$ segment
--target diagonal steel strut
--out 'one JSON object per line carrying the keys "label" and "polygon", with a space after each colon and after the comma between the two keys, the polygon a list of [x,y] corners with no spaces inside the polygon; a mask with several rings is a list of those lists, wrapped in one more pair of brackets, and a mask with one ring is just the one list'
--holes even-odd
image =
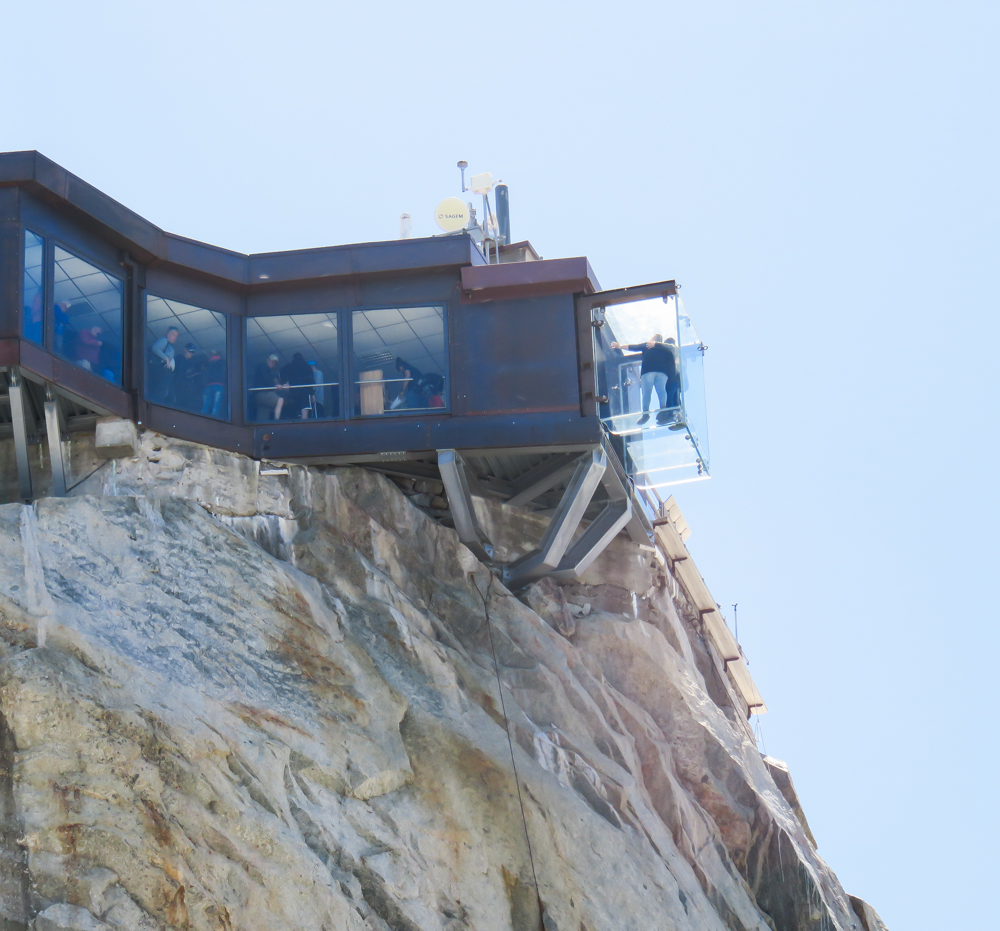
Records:
{"label": "diagonal steel strut", "polygon": [[472,501],[466,469],[466,465],[460,454],[454,449],[443,449],[437,451],[440,474],[447,493],[450,511],[460,540],[483,562],[492,562],[494,550],[493,545],[479,524]]}

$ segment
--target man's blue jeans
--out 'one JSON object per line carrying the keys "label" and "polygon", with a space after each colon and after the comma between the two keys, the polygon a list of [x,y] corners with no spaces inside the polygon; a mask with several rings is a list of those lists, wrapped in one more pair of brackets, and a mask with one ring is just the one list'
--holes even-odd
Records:
{"label": "man's blue jeans", "polygon": [[648,372],[641,375],[640,380],[642,399],[642,410],[647,412],[650,408],[650,404],[654,387],[660,402],[660,408],[668,408],[667,397],[667,374],[660,372]]}
{"label": "man's blue jeans", "polygon": [[223,385],[208,385],[203,390],[203,399],[202,414],[209,414],[214,417],[219,417],[221,408],[223,395]]}

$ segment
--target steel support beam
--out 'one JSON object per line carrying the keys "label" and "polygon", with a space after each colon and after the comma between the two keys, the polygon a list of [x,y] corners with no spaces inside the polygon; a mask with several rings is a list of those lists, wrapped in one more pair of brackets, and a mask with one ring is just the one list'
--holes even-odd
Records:
{"label": "steel support beam", "polygon": [[535,579],[549,574],[557,569],[569,549],[572,538],[601,481],[607,467],[607,456],[603,448],[597,446],[581,457],[571,480],[538,547],[504,568],[503,579],[507,586],[520,587]]}
{"label": "steel support beam", "polygon": [[446,491],[452,518],[460,540],[483,562],[492,562],[494,550],[493,545],[480,526],[473,505],[465,463],[459,453],[453,449],[437,450],[440,475]]}
{"label": "steel support beam", "polygon": [[33,497],[32,483],[28,450],[29,436],[34,435],[34,421],[27,406],[27,390],[19,373],[13,370],[9,375],[9,394],[20,496],[24,502],[30,502]]}
{"label": "steel support beam", "polygon": [[608,504],[598,517],[593,521],[584,533],[570,548],[556,570],[550,573],[550,577],[557,580],[570,580],[579,578],[601,554],[611,542],[626,525],[632,517],[632,502],[626,499]]}
{"label": "steel support beam", "polygon": [[568,461],[560,457],[554,457],[555,461],[550,465],[548,462],[543,464],[551,466],[542,472],[532,483],[509,499],[506,503],[513,506],[522,506],[529,503],[542,494],[548,491],[573,474],[576,467],[576,461],[575,456]]}
{"label": "steel support beam", "polygon": [[65,445],[63,439],[66,432],[61,408],[58,401],[48,389],[44,409],[45,419],[52,478],[52,496],[57,497],[62,497],[66,495],[69,475],[68,470],[68,458],[65,454]]}
{"label": "steel support beam", "polygon": [[577,541],[572,544],[555,571],[550,573],[550,577],[557,580],[570,580],[579,578],[590,566],[618,534],[633,519],[633,504],[626,486],[622,483],[614,469],[609,467],[602,477],[602,483],[607,491],[609,502],[603,510],[591,523]]}

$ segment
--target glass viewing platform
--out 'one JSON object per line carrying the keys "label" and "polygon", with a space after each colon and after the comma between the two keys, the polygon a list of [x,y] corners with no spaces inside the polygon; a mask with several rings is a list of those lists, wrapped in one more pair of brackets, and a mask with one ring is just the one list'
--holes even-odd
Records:
{"label": "glass viewing platform", "polygon": [[592,296],[597,384],[597,400],[600,419],[623,463],[639,490],[650,490],[703,479],[709,477],[709,453],[704,378],[704,354],[707,347],[699,338],[683,302],[672,286],[651,297],[644,294],[658,285],[620,291],[604,304],[593,304],[601,295]]}

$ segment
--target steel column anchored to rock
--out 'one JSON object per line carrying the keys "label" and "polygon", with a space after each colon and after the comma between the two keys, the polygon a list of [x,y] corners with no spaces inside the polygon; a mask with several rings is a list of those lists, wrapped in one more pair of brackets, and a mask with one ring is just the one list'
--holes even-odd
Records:
{"label": "steel column anchored to rock", "polygon": [[[569,549],[572,538],[606,471],[608,460],[603,447],[596,446],[581,458],[574,474],[538,547],[504,568],[503,579],[508,586],[520,587],[535,579],[558,570]],[[596,540],[590,537],[587,550],[574,553],[573,558],[582,562]],[[602,523],[601,540],[608,531],[608,525]],[[627,521],[627,517],[608,539],[612,538]],[[600,517],[590,529],[602,522]],[[631,516],[630,506],[627,513]]]}
{"label": "steel column anchored to rock", "polygon": [[447,493],[449,505],[453,521],[460,540],[480,559],[487,562],[492,562],[494,549],[492,544],[480,526],[474,508],[464,461],[457,451],[453,449],[437,450],[440,474]]}
{"label": "steel column anchored to rock", "polygon": [[67,488],[68,468],[67,458],[64,454],[64,447],[63,438],[66,432],[61,408],[53,396],[51,390],[47,390],[44,410],[48,444],[52,475],[52,496],[57,497],[65,497]]}
{"label": "steel column anchored to rock", "polygon": [[12,371],[9,376],[9,397],[20,495],[23,501],[30,502],[33,496],[32,483],[28,453],[29,436],[34,434],[34,422],[32,417],[30,433],[28,427],[30,412],[26,405],[27,399],[25,387],[18,371]]}

